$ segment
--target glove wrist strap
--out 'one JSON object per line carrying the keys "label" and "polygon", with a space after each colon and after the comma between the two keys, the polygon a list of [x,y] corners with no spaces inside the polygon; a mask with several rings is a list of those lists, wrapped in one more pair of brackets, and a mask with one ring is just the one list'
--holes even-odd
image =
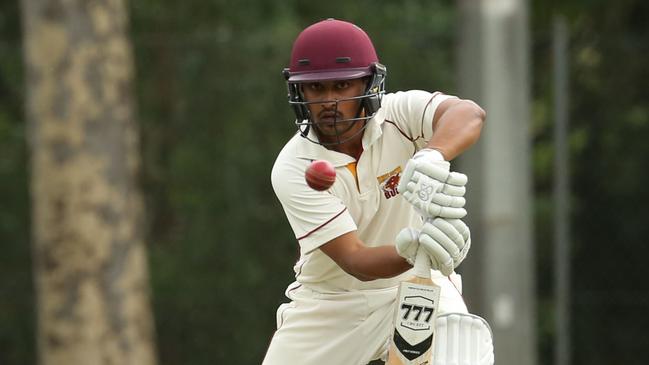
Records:
{"label": "glove wrist strap", "polygon": [[440,151],[432,148],[424,148],[416,153],[413,157],[416,159],[416,158],[426,156],[424,157],[430,161],[445,161],[444,157]]}

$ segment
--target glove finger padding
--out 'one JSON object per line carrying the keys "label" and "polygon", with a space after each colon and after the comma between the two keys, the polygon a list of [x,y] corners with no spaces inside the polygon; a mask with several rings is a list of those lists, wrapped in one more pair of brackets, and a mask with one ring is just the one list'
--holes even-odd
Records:
{"label": "glove finger padding", "polygon": [[[446,219],[459,219],[464,218],[467,214],[466,210],[463,208],[459,208],[441,207],[438,213],[433,215],[432,213],[431,216],[434,216]],[[430,209],[433,206],[429,206]]]}
{"label": "glove finger padding", "polygon": [[[466,216],[467,213],[465,209],[461,207],[447,207],[431,202],[426,202],[421,200],[418,195],[406,190],[402,195],[404,199],[414,206],[415,210],[421,215],[425,217],[437,217],[453,219],[460,219]],[[452,201],[454,206],[459,206],[464,204],[463,200]],[[448,201],[452,200],[449,198],[440,197],[440,199],[445,199]]]}
{"label": "glove finger padding", "polygon": [[465,198],[460,196],[454,196],[446,194],[443,192],[437,192],[432,198],[431,202],[432,202],[441,206],[453,208],[462,208],[465,206],[466,202]]}
{"label": "glove finger padding", "polygon": [[419,241],[422,246],[431,260],[431,268],[438,270],[444,275],[449,275],[453,272],[454,266],[453,260],[450,254],[437,241],[427,234],[420,234]]}
{"label": "glove finger padding", "polygon": [[460,250],[460,256],[456,264],[456,268],[466,257],[470,249],[471,245],[470,229],[462,220],[458,219],[446,219],[445,221],[449,224],[453,226],[457,232],[461,235],[464,245]]}
{"label": "glove finger padding", "polygon": [[442,193],[453,196],[462,197],[466,194],[466,188],[465,186],[468,181],[468,177],[463,174],[455,172],[451,172],[447,180],[444,185],[444,187],[441,191]]}
{"label": "glove finger padding", "polygon": [[441,192],[448,195],[453,196],[462,197],[465,195],[466,191],[466,187],[464,186],[457,186],[453,185],[445,184]]}
{"label": "glove finger padding", "polygon": [[445,183],[450,185],[459,186],[464,186],[468,183],[468,179],[467,175],[457,172],[450,172],[448,177]]}
{"label": "glove finger padding", "polygon": [[436,242],[450,255],[454,262],[460,257],[460,252],[464,245],[461,235],[456,231],[454,227],[442,219],[437,218],[431,221],[427,221],[422,228],[421,234],[429,235]]}
{"label": "glove finger padding", "polygon": [[458,219],[449,219],[446,221],[450,224],[461,234],[465,241],[470,239],[470,230],[469,228],[462,220]]}
{"label": "glove finger padding", "polygon": [[[457,249],[457,255],[453,255],[454,260],[456,260],[460,257],[460,253],[464,248],[466,243],[466,239],[460,232],[457,227],[453,225],[449,222],[451,220],[441,219],[438,218],[433,221],[433,225],[439,229],[453,244],[455,249]],[[458,219],[452,220],[462,222]]]}
{"label": "glove finger padding", "polygon": [[419,242],[426,250],[434,264],[439,263],[434,268],[440,271],[445,275],[450,275],[455,268],[466,258],[471,245],[470,232],[465,223],[458,219],[445,219],[437,218],[432,220],[428,219],[422,228],[419,237]]}

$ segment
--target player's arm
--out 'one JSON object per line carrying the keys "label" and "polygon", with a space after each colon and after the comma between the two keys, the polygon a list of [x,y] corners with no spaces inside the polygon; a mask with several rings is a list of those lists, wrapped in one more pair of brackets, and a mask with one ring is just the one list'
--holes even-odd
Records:
{"label": "player's arm", "polygon": [[[453,98],[445,99],[436,109],[432,121],[433,134],[426,147],[415,154],[407,163],[400,180],[398,188],[404,199],[413,205],[416,211],[426,218],[434,217],[460,219],[467,213],[463,210],[465,186],[468,180],[465,175],[450,171],[450,161],[466,150],[477,141],[480,135],[483,123],[486,117],[485,111],[472,101]],[[437,193],[433,194],[428,193],[431,188]],[[444,209],[446,208],[461,208],[459,209]],[[453,196],[448,197],[444,194]]]}
{"label": "player's arm", "polygon": [[406,260],[397,253],[394,246],[367,247],[354,231],[342,235],[328,242],[319,248],[335,262],[339,267],[349,274],[362,281],[368,281],[376,279],[394,277],[406,271],[412,267]]}
{"label": "player's arm", "polygon": [[446,161],[450,161],[462,153],[477,141],[480,135],[482,126],[486,116],[485,111],[478,105],[470,100],[453,98],[443,101],[437,108],[432,122],[434,132],[432,137],[429,141],[427,147],[440,151]]}
{"label": "player's arm", "polygon": [[355,230],[342,235],[324,244],[320,249],[339,265],[344,271],[362,281],[393,277],[407,271],[415,261],[415,257],[421,247],[429,258],[433,269],[439,270],[445,275],[450,275],[457,266],[464,260],[471,245],[469,228],[460,219],[435,219],[425,222],[421,232],[413,228],[405,228],[401,230],[395,239],[395,246],[368,247],[357,237]]}

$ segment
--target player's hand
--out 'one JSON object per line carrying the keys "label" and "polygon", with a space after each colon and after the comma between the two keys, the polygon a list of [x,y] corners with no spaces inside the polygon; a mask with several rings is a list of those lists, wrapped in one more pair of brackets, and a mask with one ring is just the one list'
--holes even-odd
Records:
{"label": "player's hand", "polygon": [[395,239],[395,246],[397,253],[405,259],[409,263],[414,266],[416,255],[420,244],[419,239],[420,231],[416,229],[408,227],[401,230]]}
{"label": "player's hand", "polygon": [[398,190],[407,201],[414,206],[415,210],[425,218],[439,217],[443,218],[460,219],[466,215],[464,194],[466,190],[467,176],[463,174],[449,171],[450,167],[449,162],[445,161],[439,152],[431,149],[425,149],[418,152],[407,163],[398,186]]}
{"label": "player's hand", "polygon": [[426,221],[419,235],[419,242],[431,259],[431,268],[441,271],[443,275],[450,275],[457,266],[464,260],[467,255],[471,245],[470,231],[467,225],[459,219],[450,219],[434,218]]}
{"label": "player's hand", "polygon": [[465,259],[471,246],[470,231],[467,225],[459,219],[450,219],[434,218],[426,221],[421,231],[410,227],[402,229],[397,236],[395,240],[395,246],[397,253],[412,265],[414,265],[418,249],[421,244],[431,261],[431,268],[438,270],[445,275],[450,275],[457,266]]}

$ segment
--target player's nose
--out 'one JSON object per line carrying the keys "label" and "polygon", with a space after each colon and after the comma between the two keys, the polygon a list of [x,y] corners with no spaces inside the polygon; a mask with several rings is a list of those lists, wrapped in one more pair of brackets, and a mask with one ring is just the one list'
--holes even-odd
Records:
{"label": "player's nose", "polygon": [[339,97],[335,91],[331,90],[326,90],[328,91],[324,93],[324,98],[321,104],[323,108],[328,109],[335,109]]}
{"label": "player's nose", "polygon": [[332,87],[327,87],[325,94],[325,99],[326,101],[331,103],[336,101],[337,99],[338,101],[339,96],[336,90]]}

